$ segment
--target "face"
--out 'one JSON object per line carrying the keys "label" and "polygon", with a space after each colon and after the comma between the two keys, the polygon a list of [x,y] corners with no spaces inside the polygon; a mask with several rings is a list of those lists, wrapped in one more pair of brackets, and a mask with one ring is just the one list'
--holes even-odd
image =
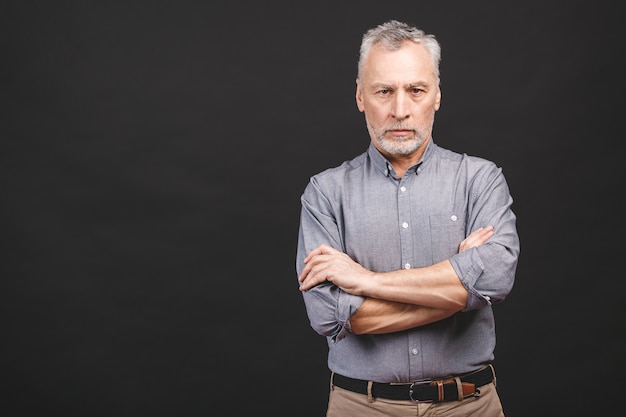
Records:
{"label": "face", "polygon": [[435,71],[427,51],[422,45],[406,41],[399,50],[389,51],[377,44],[373,46],[364,63],[361,76],[357,81],[356,100],[359,111],[364,113],[369,133],[374,144],[383,154],[394,155],[411,155],[423,146],[431,136],[435,113],[440,107],[441,95]]}

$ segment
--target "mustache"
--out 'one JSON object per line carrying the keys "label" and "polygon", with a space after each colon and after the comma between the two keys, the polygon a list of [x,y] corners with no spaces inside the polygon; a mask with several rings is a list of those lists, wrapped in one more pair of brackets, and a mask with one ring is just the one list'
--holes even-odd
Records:
{"label": "mustache", "polygon": [[393,124],[385,128],[385,131],[398,130],[409,130],[415,132],[418,130],[416,128],[412,126],[408,126],[401,123],[395,123],[397,124]]}

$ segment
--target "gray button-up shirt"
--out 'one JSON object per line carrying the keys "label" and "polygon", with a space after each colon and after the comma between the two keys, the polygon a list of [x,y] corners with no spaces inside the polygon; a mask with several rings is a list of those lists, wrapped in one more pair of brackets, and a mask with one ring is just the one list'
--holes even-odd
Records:
{"label": "gray button-up shirt", "polygon": [[[428,266],[449,258],[461,281],[470,294],[464,310],[444,320],[405,331],[376,335],[357,335],[351,332],[349,319],[358,309],[365,298],[346,293],[331,283],[324,283],[302,293],[312,329],[327,338],[329,350],[328,365],[330,370],[346,376],[380,382],[402,382],[460,374],[471,371],[493,360],[496,341],[492,303],[502,301],[513,286],[519,251],[519,242],[509,189],[501,169],[491,161],[450,151],[438,146],[431,140],[420,162],[407,170],[402,178],[396,178],[393,167],[371,143],[366,152],[349,161],[312,176],[301,197],[302,204],[295,272],[300,275],[306,253],[324,243],[344,252],[367,269],[379,272]],[[494,225],[494,235],[482,246],[458,253],[460,243],[472,230]]]}

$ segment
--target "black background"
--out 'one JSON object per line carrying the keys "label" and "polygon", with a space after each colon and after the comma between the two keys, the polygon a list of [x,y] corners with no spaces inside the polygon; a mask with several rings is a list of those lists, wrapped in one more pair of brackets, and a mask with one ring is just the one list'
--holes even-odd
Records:
{"label": "black background", "polygon": [[434,33],[442,44],[442,109],[437,113],[434,136],[438,145],[492,159],[503,168],[514,198],[522,249],[515,288],[505,302],[495,306],[498,340],[496,355],[499,390],[508,417],[532,415],[603,415],[623,391],[625,314],[623,269],[624,231],[623,143],[624,135],[624,16],[620,2],[600,1],[448,2],[396,1],[322,2],[86,1],[64,2],[6,1],[0,5],[2,34],[2,132],[0,170],[2,186],[2,273],[1,409],[2,415],[127,416],[269,415],[323,416],[327,397],[326,344],[309,326],[294,273],[300,194],[312,174],[362,152],[370,141],[354,101],[354,80],[362,32],[393,17]]}

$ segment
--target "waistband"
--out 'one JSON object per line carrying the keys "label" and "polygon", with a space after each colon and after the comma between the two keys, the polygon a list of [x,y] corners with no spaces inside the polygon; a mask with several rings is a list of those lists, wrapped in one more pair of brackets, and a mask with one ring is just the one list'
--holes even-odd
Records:
{"label": "waistband", "polygon": [[382,398],[394,400],[411,400],[415,402],[437,402],[461,400],[465,398],[480,395],[479,387],[495,382],[495,373],[492,365],[487,365],[477,370],[460,376],[453,376],[437,380],[421,380],[408,383],[381,383],[356,379],[333,373],[331,379],[331,385],[354,392],[366,395],[371,398]]}

